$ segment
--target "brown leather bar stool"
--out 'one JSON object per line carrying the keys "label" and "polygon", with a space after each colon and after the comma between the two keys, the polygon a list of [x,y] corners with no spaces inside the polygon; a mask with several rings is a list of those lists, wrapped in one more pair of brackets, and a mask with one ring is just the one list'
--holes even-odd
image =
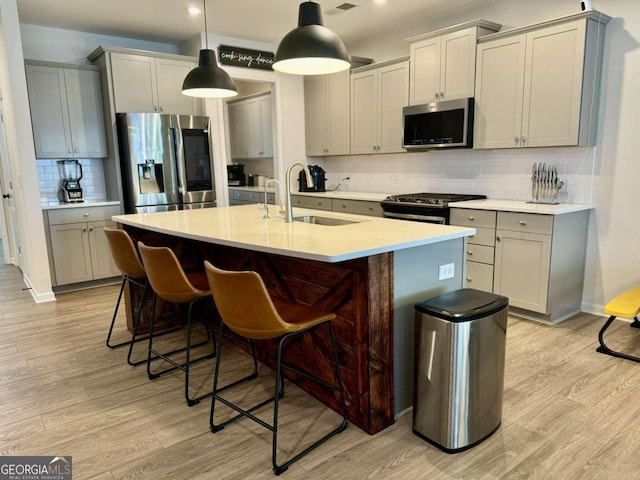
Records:
{"label": "brown leather bar stool", "polygon": [[[220,325],[210,418],[210,429],[215,433],[230,423],[242,417],[250,418],[272,432],[272,466],[274,473],[278,475],[287,470],[290,465],[333,436],[345,430],[347,425],[345,396],[342,383],[332,320],[337,316],[333,313],[321,310],[303,304],[270,297],[262,279],[258,273],[249,271],[227,271],[219,269],[205,261],[205,269],[214,301],[222,319]],[[331,390],[338,392],[342,408],[342,420],[340,425],[300,452],[281,464],[277,464],[278,411],[279,401],[284,393],[284,386],[282,372],[283,368],[289,370]],[[222,336],[225,324],[235,333],[251,341],[273,339],[277,340],[276,372],[275,391],[274,396],[246,410],[221,397],[219,394],[234,384],[218,389],[218,378],[222,349]],[[333,349],[335,384],[330,384],[315,376],[282,362],[282,351],[284,343],[291,337],[308,333],[325,324],[329,330]],[[215,412],[216,400],[236,411],[237,415],[217,425],[215,423]],[[273,424],[269,424],[253,415],[253,411],[274,400]]]}
{"label": "brown leather bar stool", "polygon": [[[197,404],[204,398],[211,396],[211,392],[195,398],[190,398],[189,385],[189,372],[191,364],[204,359],[211,358],[215,355],[215,336],[213,340],[213,351],[196,359],[191,359],[191,348],[197,346],[191,344],[194,305],[202,300],[212,299],[205,273],[201,271],[186,273],[172,250],[166,247],[150,247],[139,241],[138,247],[149,282],[154,291],[154,297],[150,325],[147,370],[148,376],[151,380],[171,371],[179,369],[185,372],[185,398],[189,407]],[[187,334],[184,363],[180,364],[173,360],[170,355],[177,352],[161,353],[153,349],[154,324],[158,296],[165,301],[180,304],[188,303]],[[173,366],[158,372],[151,372],[151,361],[159,358],[167,362]],[[212,336],[208,326],[204,323],[207,333],[207,339],[198,345],[206,344]]]}
{"label": "brown leather bar stool", "polygon": [[[138,365],[147,361],[146,359],[140,361],[132,362],[131,358],[134,343],[142,340],[146,340],[148,336],[138,337],[137,335],[143,308],[143,304],[148,286],[148,282],[145,270],[140,260],[134,245],[128,233],[123,230],[104,227],[104,232],[108,242],[114,262],[116,266],[122,274],[122,282],[106,341],[106,345],[110,348],[114,348],[129,345],[129,350],[127,358],[127,362],[131,365]],[[135,285],[142,288],[141,299],[136,312],[132,305],[132,312],[135,318],[132,336],[130,340],[115,344],[111,343],[111,337],[124,290],[127,283]]]}

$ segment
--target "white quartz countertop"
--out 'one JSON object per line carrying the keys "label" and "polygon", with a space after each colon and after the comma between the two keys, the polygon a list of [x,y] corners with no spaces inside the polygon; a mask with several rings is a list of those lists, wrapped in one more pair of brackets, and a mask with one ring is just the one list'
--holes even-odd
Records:
{"label": "white quartz countertop", "polygon": [[62,209],[77,208],[89,207],[106,206],[115,206],[120,205],[120,201],[116,200],[113,201],[109,200],[95,200],[87,199],[82,202],[77,202],[67,203],[59,201],[42,202],[41,205],[42,210]]}
{"label": "white quartz countertop", "polygon": [[487,199],[483,200],[473,200],[461,202],[455,202],[449,203],[449,207],[458,208],[475,209],[504,211],[552,215],[565,214],[585,210],[593,209],[596,206],[587,204],[578,204],[562,203],[554,205],[548,204],[537,204],[527,203],[526,201],[514,200]]}
{"label": "white quartz countertop", "polygon": [[254,204],[240,206],[113,216],[113,221],[127,225],[189,239],[268,253],[333,263],[460,238],[475,234],[475,228],[449,226],[298,208],[293,209],[294,216],[311,215],[357,221],[350,225],[328,226],[295,222],[288,224],[278,215],[264,221],[263,214]]}

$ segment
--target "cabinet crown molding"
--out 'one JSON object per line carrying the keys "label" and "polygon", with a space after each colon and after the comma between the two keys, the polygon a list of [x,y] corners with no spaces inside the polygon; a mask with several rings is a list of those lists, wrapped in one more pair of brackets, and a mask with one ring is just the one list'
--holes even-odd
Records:
{"label": "cabinet crown molding", "polygon": [[408,56],[404,56],[380,62],[375,62],[369,65],[364,66],[356,68],[351,70],[351,73],[358,73],[376,69],[390,65],[396,64],[401,62],[408,61],[410,57]]}
{"label": "cabinet crown molding", "polygon": [[83,64],[67,63],[47,61],[27,59],[24,60],[25,65],[41,66],[57,68],[63,68],[80,70],[99,71],[99,67],[92,65]]}
{"label": "cabinet crown molding", "polygon": [[591,10],[552,19],[520,27],[516,27],[506,30],[484,36],[478,39],[478,43],[482,43],[489,41],[516,35],[539,29],[584,19],[589,20],[594,20],[599,23],[605,25],[613,18],[596,10]]}
{"label": "cabinet crown molding", "polygon": [[105,46],[99,46],[86,57],[89,61],[93,62],[102,55],[106,53],[116,53],[145,56],[149,57],[160,58],[198,63],[198,58],[194,56],[183,55],[152,51],[137,49],[119,47]]}
{"label": "cabinet crown molding", "polygon": [[429,38],[443,35],[457,31],[475,27],[483,28],[492,32],[497,32],[501,29],[502,25],[491,21],[480,19],[462,23],[452,26],[433,31],[406,39],[407,42],[411,43]]}

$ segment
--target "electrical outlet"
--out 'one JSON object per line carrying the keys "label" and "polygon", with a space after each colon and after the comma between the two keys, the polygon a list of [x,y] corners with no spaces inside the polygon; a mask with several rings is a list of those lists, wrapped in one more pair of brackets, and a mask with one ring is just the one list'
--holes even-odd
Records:
{"label": "electrical outlet", "polygon": [[455,277],[454,276],[455,271],[454,268],[454,263],[448,263],[450,264],[440,265],[439,268],[439,280],[444,280]]}

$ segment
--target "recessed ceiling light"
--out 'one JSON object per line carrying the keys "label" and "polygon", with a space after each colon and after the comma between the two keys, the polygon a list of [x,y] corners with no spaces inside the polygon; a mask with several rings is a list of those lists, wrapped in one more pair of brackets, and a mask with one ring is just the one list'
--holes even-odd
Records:
{"label": "recessed ceiling light", "polygon": [[203,12],[202,11],[201,9],[195,6],[191,6],[187,7],[187,12],[188,10],[189,14],[194,16],[197,15],[198,15]]}

